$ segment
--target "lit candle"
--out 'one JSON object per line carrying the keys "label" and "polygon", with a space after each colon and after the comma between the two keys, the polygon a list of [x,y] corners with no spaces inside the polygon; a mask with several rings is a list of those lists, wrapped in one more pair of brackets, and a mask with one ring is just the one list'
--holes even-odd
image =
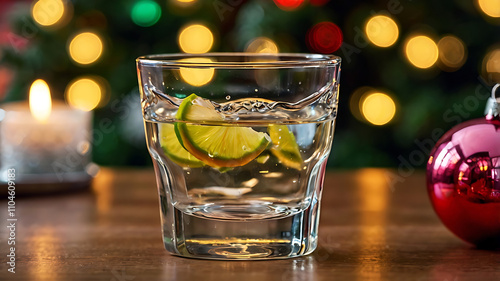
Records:
{"label": "lit candle", "polygon": [[31,85],[29,96],[29,102],[15,102],[6,104],[2,107],[3,111],[0,115],[0,156],[1,178],[3,182],[7,182],[7,170],[14,169],[17,183],[36,184],[79,183],[89,181],[90,177],[86,171],[91,161],[91,113],[71,108],[62,102],[52,102],[49,88],[45,81],[38,79]]}

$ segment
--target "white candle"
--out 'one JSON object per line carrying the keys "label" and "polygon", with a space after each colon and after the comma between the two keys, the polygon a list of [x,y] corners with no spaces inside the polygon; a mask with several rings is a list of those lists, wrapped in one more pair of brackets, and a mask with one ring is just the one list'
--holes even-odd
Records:
{"label": "white candle", "polygon": [[30,183],[65,182],[80,181],[88,176],[85,168],[91,163],[91,113],[71,108],[62,102],[51,103],[49,94],[49,101],[43,100],[33,100],[34,91],[48,91],[48,89],[33,87],[30,92],[30,102],[18,102],[6,104],[0,107],[4,110],[3,119],[0,123],[0,163],[2,174],[2,180],[6,182],[8,169],[15,169],[17,181]]}

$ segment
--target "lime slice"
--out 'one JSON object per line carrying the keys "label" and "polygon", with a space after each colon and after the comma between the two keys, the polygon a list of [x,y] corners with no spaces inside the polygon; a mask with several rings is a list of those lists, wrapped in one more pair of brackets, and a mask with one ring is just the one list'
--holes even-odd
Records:
{"label": "lime slice", "polygon": [[[270,141],[269,137],[266,133],[258,132],[248,127],[213,125],[206,124],[202,125],[182,122],[176,122],[175,127],[176,133],[184,148],[197,158],[201,160],[206,164],[215,167],[233,167],[242,166],[253,160],[266,148]],[[200,123],[214,123],[224,121],[223,117],[217,113],[211,103],[192,94],[182,102],[177,113],[176,118],[182,121],[190,121]]]}
{"label": "lime slice", "polygon": [[159,126],[159,138],[160,144],[167,157],[179,165],[183,167],[188,167],[193,168],[200,167],[204,166],[204,163],[195,157],[186,150],[184,148],[179,142],[175,132],[173,124],[161,123]]}
{"label": "lime slice", "polygon": [[270,154],[268,153],[262,153],[262,154],[258,156],[255,160],[257,163],[262,164],[266,163],[270,157]]}
{"label": "lime slice", "polygon": [[268,131],[273,144],[271,150],[271,151],[279,160],[283,164],[288,167],[300,170],[302,166],[303,161],[300,153],[298,145],[292,132],[289,131],[286,125],[271,125],[268,127]]}

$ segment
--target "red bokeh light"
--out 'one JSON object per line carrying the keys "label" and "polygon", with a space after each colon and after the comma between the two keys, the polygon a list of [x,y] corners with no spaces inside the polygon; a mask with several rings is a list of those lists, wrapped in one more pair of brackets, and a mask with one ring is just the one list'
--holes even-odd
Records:
{"label": "red bokeh light", "polygon": [[283,10],[289,11],[294,10],[301,6],[304,1],[305,0],[274,0],[275,4],[280,8]]}
{"label": "red bokeh light", "polygon": [[315,52],[327,54],[328,53],[332,53],[339,49],[343,41],[343,35],[341,29],[335,24],[331,22],[322,22],[315,25],[308,31],[306,39],[310,49]]}

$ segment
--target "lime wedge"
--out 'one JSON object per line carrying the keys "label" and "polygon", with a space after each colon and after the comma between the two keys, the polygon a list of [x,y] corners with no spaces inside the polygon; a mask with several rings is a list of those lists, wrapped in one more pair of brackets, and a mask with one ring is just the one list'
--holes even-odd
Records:
{"label": "lime wedge", "polygon": [[159,138],[160,144],[167,157],[179,165],[183,167],[188,167],[193,168],[200,167],[204,166],[204,163],[195,157],[186,150],[184,148],[179,142],[175,132],[173,124],[161,123],[159,126]]}
{"label": "lime wedge", "polygon": [[278,159],[281,163],[288,167],[300,170],[302,166],[303,161],[300,153],[298,145],[293,134],[288,129],[286,125],[271,125],[268,127],[268,131],[273,144],[271,150],[271,151]]}
{"label": "lime wedge", "polygon": [[[204,125],[182,122],[175,122],[175,131],[184,148],[197,158],[206,164],[215,167],[233,167],[242,166],[253,160],[266,148],[270,141],[269,137],[266,133],[258,132],[249,127],[213,125],[203,124]],[[192,94],[182,102],[177,113],[176,118],[182,121],[189,121],[197,123],[214,123],[224,121],[223,117],[217,113],[211,103]]]}

